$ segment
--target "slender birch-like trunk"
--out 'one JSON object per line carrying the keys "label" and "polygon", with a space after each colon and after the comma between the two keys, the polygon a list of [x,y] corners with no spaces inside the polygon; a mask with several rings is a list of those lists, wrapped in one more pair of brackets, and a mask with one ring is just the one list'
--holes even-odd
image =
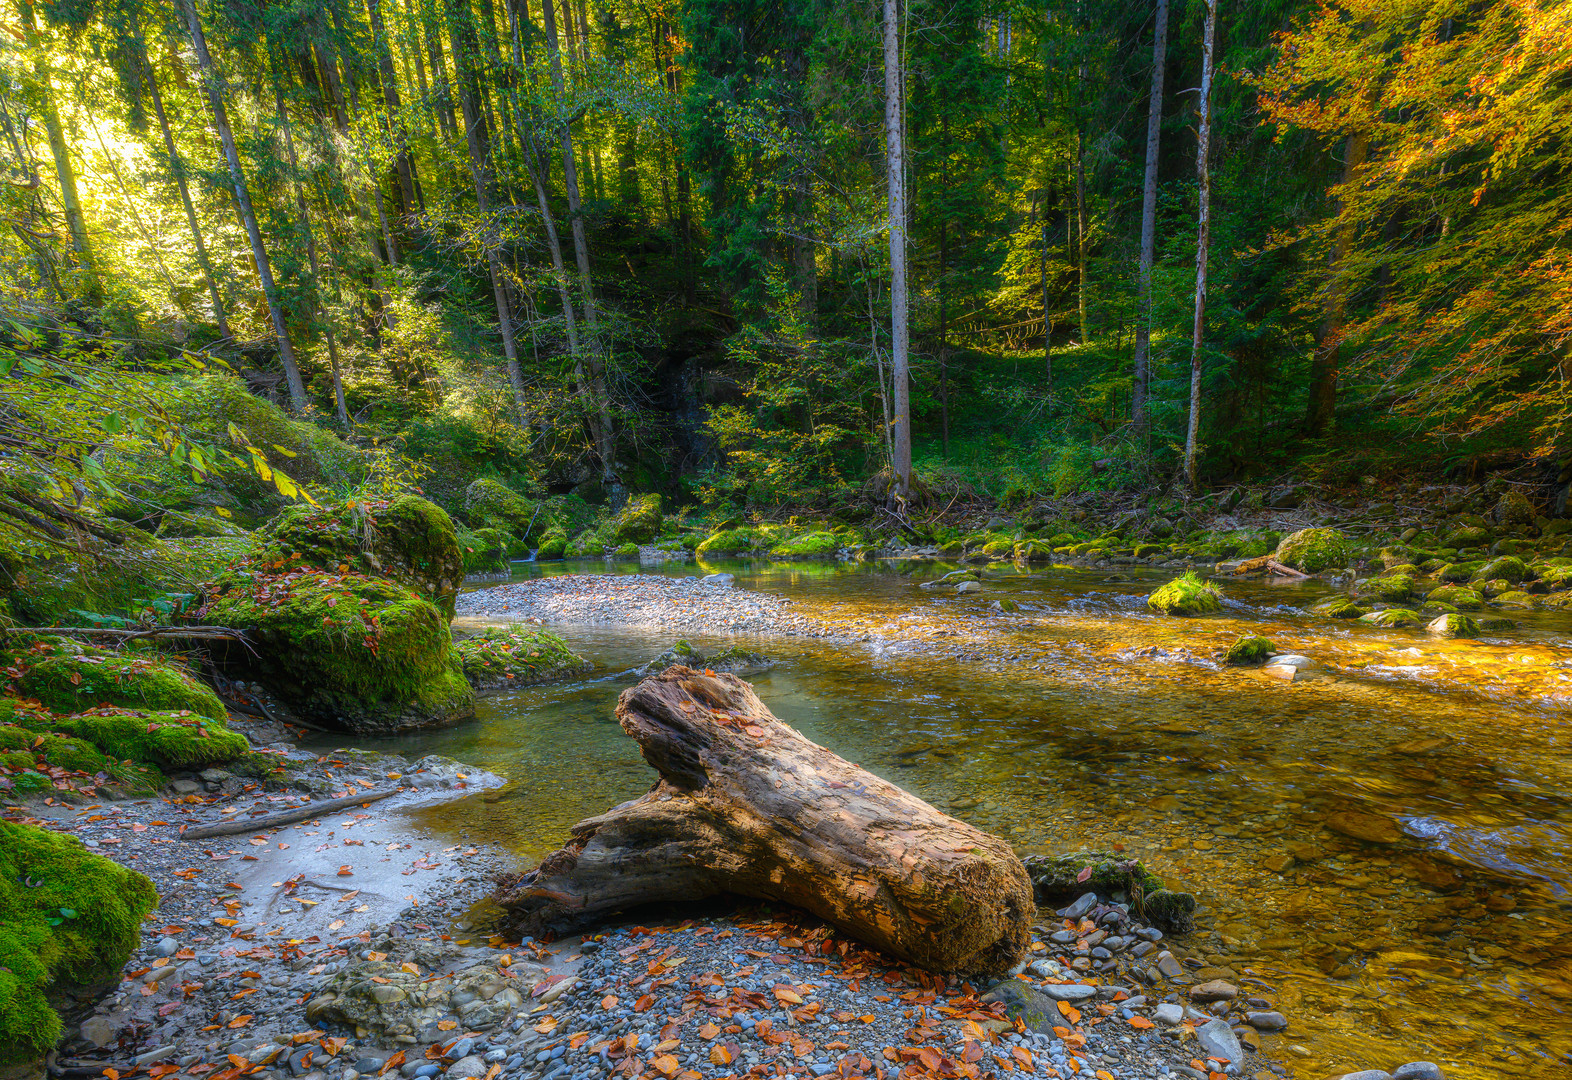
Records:
{"label": "slender birch-like trunk", "polygon": [[1157,0],[1154,34],[1142,208],[1141,243],[1138,279],[1138,307],[1135,332],[1131,421],[1138,436],[1144,436],[1147,423],[1146,411],[1150,377],[1149,373],[1152,312],[1152,271],[1155,253],[1155,230],[1162,112],[1163,108],[1167,29],[1169,9],[1168,0]]}
{"label": "slender birch-like trunk", "polygon": [[898,0],[883,0],[883,53],[885,80],[885,117],[891,285],[891,302],[893,407],[892,464],[898,496],[904,501],[910,494],[912,443],[910,425],[909,380],[909,339],[906,264],[906,201],[904,177],[903,78],[899,29]]}
{"label": "slender birch-like trunk", "polygon": [[1190,402],[1185,457],[1185,476],[1188,490],[1195,492],[1197,484],[1198,436],[1201,402],[1202,370],[1202,352],[1209,254],[1210,194],[1209,147],[1211,131],[1211,99],[1218,0],[1208,0],[1204,35],[1197,161],[1199,192],[1198,223],[1190,388]]}

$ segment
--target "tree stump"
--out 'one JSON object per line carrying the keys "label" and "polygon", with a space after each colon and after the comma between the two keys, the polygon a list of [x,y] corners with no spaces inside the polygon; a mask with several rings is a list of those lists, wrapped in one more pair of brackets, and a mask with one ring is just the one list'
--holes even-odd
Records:
{"label": "tree stump", "polygon": [[733,894],[796,905],[892,957],[935,971],[998,973],[1021,961],[1035,912],[1031,879],[1009,844],[950,816],[813,743],[771,714],[746,683],[731,674],[708,674],[678,665],[623,692],[616,716],[661,778],[646,795],[576,825],[566,846],[547,855],[538,868],[503,882],[495,896],[509,929],[526,935],[564,929],[633,906]]}

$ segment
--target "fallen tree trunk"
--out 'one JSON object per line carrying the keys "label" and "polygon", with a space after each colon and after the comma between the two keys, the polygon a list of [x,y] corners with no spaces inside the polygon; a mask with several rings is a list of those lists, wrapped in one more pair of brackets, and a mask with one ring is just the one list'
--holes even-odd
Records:
{"label": "fallen tree trunk", "polygon": [[1310,575],[1278,562],[1272,554],[1251,559],[1241,563],[1235,567],[1232,572],[1236,575],[1241,575],[1265,570],[1278,575],[1299,578],[1306,578]]}
{"label": "fallen tree trunk", "polygon": [[934,971],[991,973],[1005,970],[1023,958],[1035,912],[1031,879],[1007,842],[959,821],[808,740],[770,714],[746,683],[729,674],[711,675],[678,665],[623,692],[616,716],[661,778],[645,796],[575,825],[567,846],[547,855],[538,869],[503,882],[496,895],[510,930],[534,936],[652,901],[689,901],[727,893],[794,904],[890,955]]}
{"label": "fallen tree trunk", "polygon": [[189,841],[249,832],[263,832],[281,826],[312,819],[342,810],[375,802],[398,793],[403,788],[392,788],[315,803],[310,803],[288,810],[262,816],[236,819],[187,828],[180,835],[180,839]]}

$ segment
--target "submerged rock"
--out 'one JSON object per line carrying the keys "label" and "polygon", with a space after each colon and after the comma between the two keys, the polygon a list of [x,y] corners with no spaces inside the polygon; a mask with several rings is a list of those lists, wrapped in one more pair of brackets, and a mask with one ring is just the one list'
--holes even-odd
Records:
{"label": "submerged rock", "polygon": [[646,677],[657,674],[675,665],[682,665],[698,670],[708,669],[718,673],[727,672],[738,675],[759,673],[774,666],[775,660],[738,646],[731,646],[712,653],[706,653],[685,640],[680,640],[635,672],[639,677]]}

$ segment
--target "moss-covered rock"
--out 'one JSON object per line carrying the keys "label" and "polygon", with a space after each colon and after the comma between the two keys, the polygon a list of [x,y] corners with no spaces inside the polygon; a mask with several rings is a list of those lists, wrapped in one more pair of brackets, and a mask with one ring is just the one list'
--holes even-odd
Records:
{"label": "moss-covered rock", "polygon": [[700,543],[696,550],[699,555],[733,555],[749,553],[754,550],[764,538],[757,529],[741,526],[734,526],[718,530]]}
{"label": "moss-covered rock", "polygon": [[483,692],[527,686],[566,678],[589,671],[594,665],[573,652],[562,638],[548,631],[510,627],[488,629],[479,635],[455,640],[454,649],[465,676],[476,690]]}
{"label": "moss-covered rock", "polygon": [[1453,530],[1446,535],[1441,542],[1441,547],[1459,550],[1486,546],[1491,542],[1492,534],[1488,529],[1476,526],[1466,525]]}
{"label": "moss-covered rock", "polygon": [[1480,610],[1484,605],[1484,600],[1476,590],[1458,585],[1443,585],[1431,591],[1426,597],[1427,602],[1443,604],[1455,609],[1463,611]]}
{"label": "moss-covered rock", "polygon": [[1476,581],[1485,581],[1497,579],[1503,579],[1515,584],[1523,581],[1528,575],[1528,571],[1523,561],[1515,556],[1507,555],[1493,559],[1478,569],[1471,577]]}
{"label": "moss-covered rock", "polygon": [[1228,650],[1225,656],[1225,663],[1232,665],[1250,666],[1264,663],[1267,658],[1277,651],[1270,640],[1257,636],[1245,636],[1236,641]]}
{"label": "moss-covered rock", "polygon": [[1047,563],[1052,561],[1053,551],[1050,545],[1040,540],[1033,539],[1019,541],[1014,545],[1013,554],[1015,561],[1029,563]]}
{"label": "moss-covered rock", "polygon": [[5,655],[16,691],[59,713],[78,713],[104,704],[161,711],[186,711],[221,721],[227,714],[222,702],[210,688],[194,679],[178,662],[161,654],[141,651],[117,653],[86,646],[64,637],[42,637],[12,646]]}
{"label": "moss-covered rock", "polygon": [[560,559],[564,557],[568,542],[566,537],[560,534],[545,537],[535,553],[535,558],[539,561]]}
{"label": "moss-covered rock", "polygon": [[1517,624],[1513,619],[1502,617],[1484,617],[1476,620],[1480,631],[1488,633],[1503,632],[1515,629]]}
{"label": "moss-covered rock", "polygon": [[737,674],[749,674],[765,671],[774,665],[774,660],[739,645],[730,646],[720,650],[707,652],[684,640],[680,640],[637,671],[641,678],[657,674],[673,666],[682,665],[695,669]]}
{"label": "moss-covered rock", "polygon": [[140,922],[158,903],[153,884],[144,876],[88,851],[77,839],[28,825],[0,821],[0,1064],[9,1065],[38,1058],[59,1039],[63,1027],[49,997],[72,989],[97,987],[115,980],[138,940]]}
{"label": "moss-covered rock", "polygon": [[360,732],[390,732],[449,724],[472,714],[474,695],[455,657],[445,615],[426,598],[390,579],[312,571],[273,575],[255,571],[235,573],[209,601],[205,617],[212,622],[243,629],[258,643],[259,657],[231,650],[227,662],[247,671],[306,718]]}
{"label": "moss-covered rock", "polygon": [[1194,571],[1190,571],[1157,589],[1146,598],[1148,606],[1165,614],[1190,617],[1221,611],[1221,593],[1216,586],[1201,580]]}
{"label": "moss-covered rock", "polygon": [[1388,603],[1398,603],[1418,596],[1413,578],[1402,574],[1388,574],[1381,577],[1368,580],[1359,584],[1358,591],[1362,597]]}
{"label": "moss-covered rock", "polygon": [[1120,898],[1129,901],[1137,913],[1165,931],[1178,933],[1193,930],[1196,904],[1194,895],[1169,891],[1161,879],[1138,861],[1100,850],[1084,850],[1052,856],[1029,855],[1022,860],[1033,882],[1037,903],[1048,906],[1089,891],[1108,899]]}
{"label": "moss-covered rock", "polygon": [[1013,558],[1015,543],[1014,539],[994,539],[982,545],[981,553],[991,559],[1004,559]]}
{"label": "moss-covered rock", "polygon": [[1399,628],[1417,625],[1424,621],[1418,614],[1410,610],[1398,608],[1391,608],[1379,611],[1371,612],[1361,616],[1359,621],[1386,628]]}
{"label": "moss-covered rock", "polygon": [[132,709],[102,708],[72,716],[55,716],[46,720],[36,719],[27,722],[32,726],[86,740],[112,758],[153,764],[165,767],[202,767],[232,760],[248,752],[251,746],[244,736],[230,730],[224,722],[189,713]]}
{"label": "moss-covered rock", "polygon": [[538,504],[492,478],[482,477],[471,482],[464,491],[463,514],[474,528],[492,528],[529,540],[531,531],[543,531],[548,523],[541,519]]}
{"label": "moss-covered rock", "polygon": [[1367,609],[1361,607],[1352,599],[1342,596],[1336,596],[1313,606],[1310,610],[1312,614],[1335,619],[1358,619],[1367,613]]}
{"label": "moss-covered rock", "polygon": [[833,558],[844,544],[836,534],[825,531],[818,531],[795,536],[774,545],[769,551],[770,557],[779,559],[800,558]]}
{"label": "moss-covered rock", "polygon": [[613,557],[621,559],[635,559],[639,557],[639,544],[629,541],[618,545],[612,553]]}
{"label": "moss-covered rock", "polygon": [[1275,554],[1276,561],[1306,573],[1316,573],[1324,570],[1346,566],[1352,555],[1352,549],[1343,533],[1332,528],[1306,528],[1288,535],[1279,542]]}
{"label": "moss-covered rock", "polygon": [[1460,614],[1442,614],[1425,627],[1431,635],[1450,638],[1470,638],[1477,637],[1480,631],[1478,623],[1468,616]]}
{"label": "moss-covered rock", "polygon": [[1491,515],[1498,525],[1529,525],[1535,521],[1535,512],[1533,506],[1526,496],[1514,489],[1504,493],[1494,507]]}
{"label": "moss-covered rock", "polygon": [[631,497],[616,519],[612,539],[618,544],[649,544],[659,535],[663,521],[661,497],[657,494],[650,493]]}
{"label": "moss-covered rock", "polygon": [[472,531],[462,529],[458,534],[458,545],[462,554],[464,574],[485,574],[506,573],[509,569],[509,537],[497,529],[488,527]]}
{"label": "moss-covered rock", "polygon": [[460,548],[454,523],[444,510],[424,498],[406,494],[390,500],[356,500],[319,506],[297,505],[285,509],[259,529],[253,563],[276,572],[304,566],[330,572],[352,571],[373,576],[386,576],[421,592],[451,616],[465,569],[465,553]]}
{"label": "moss-covered rock", "polygon": [[1535,605],[1533,597],[1529,594],[1520,590],[1504,591],[1493,598],[1493,603],[1498,607],[1517,609],[1532,609]]}

